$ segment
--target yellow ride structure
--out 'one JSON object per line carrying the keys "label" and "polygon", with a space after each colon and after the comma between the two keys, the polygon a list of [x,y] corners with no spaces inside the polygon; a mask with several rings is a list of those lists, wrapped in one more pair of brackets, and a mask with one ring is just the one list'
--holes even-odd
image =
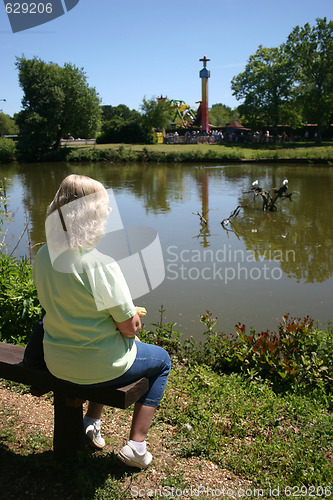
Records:
{"label": "yellow ride structure", "polygon": [[170,108],[176,111],[173,118],[173,122],[180,125],[182,127],[189,127],[192,123],[196,115],[196,111],[191,108],[188,104],[181,100],[170,100]]}

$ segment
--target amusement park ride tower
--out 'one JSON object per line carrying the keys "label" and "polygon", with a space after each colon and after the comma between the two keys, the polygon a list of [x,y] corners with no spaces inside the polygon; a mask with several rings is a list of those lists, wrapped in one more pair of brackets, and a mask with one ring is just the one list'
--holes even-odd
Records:
{"label": "amusement park ride tower", "polygon": [[208,113],[208,79],[210,76],[210,71],[206,67],[207,62],[211,60],[205,57],[199,60],[203,62],[203,67],[199,74],[202,81],[202,101],[201,105],[202,109],[202,121],[201,126],[202,132],[209,132]]}

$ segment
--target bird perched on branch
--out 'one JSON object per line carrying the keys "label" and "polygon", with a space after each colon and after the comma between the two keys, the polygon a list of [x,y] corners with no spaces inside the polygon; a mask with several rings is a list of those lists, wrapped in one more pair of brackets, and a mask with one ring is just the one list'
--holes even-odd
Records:
{"label": "bird perched on branch", "polygon": [[285,179],[282,184],[284,185],[282,186],[286,186],[288,183],[288,179]]}
{"label": "bird perched on branch", "polygon": [[253,187],[255,187],[259,186],[259,181],[257,180],[255,180],[252,184]]}

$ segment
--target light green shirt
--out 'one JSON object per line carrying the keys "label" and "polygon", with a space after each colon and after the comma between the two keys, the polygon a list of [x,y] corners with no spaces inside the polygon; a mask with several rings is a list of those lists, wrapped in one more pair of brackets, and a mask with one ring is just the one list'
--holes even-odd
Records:
{"label": "light green shirt", "polygon": [[47,245],[44,245],[37,254],[33,268],[33,275],[40,303],[46,312],[43,320],[44,326],[44,353],[46,365],[52,374],[59,378],[80,384],[92,384],[106,381],[119,377],[130,368],[136,358],[136,345],[132,338],[126,338],[116,328],[115,321],[122,322],[134,316],[136,311],[125,280],[117,263],[110,259],[106,260],[96,249],[67,251],[62,256],[66,261],[65,272],[55,270],[51,262]]}

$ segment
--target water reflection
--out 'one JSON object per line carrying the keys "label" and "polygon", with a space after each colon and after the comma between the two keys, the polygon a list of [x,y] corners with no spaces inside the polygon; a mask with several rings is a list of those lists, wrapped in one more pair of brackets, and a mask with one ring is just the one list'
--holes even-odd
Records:
{"label": "water reflection", "polygon": [[211,234],[209,226],[209,214],[210,210],[209,205],[209,175],[206,169],[202,168],[195,169],[194,174],[196,179],[199,196],[201,200],[201,211],[193,212],[193,214],[199,216],[200,226],[200,230],[198,234],[194,236],[199,242],[201,246],[205,248],[210,246],[210,240]]}
{"label": "water reflection", "polygon": [[[164,284],[147,299],[157,311],[162,303],[168,310],[172,321],[176,320],[189,331],[195,319],[208,308],[218,315],[222,313],[226,327],[241,321],[260,327],[261,321],[264,328],[276,326],[277,321],[286,311],[296,315],[311,314],[316,319],[327,320],[331,317],[333,258],[333,236],[331,212],[331,194],[333,186],[333,169],[326,167],[315,167],[292,165],[275,166],[247,164],[227,166],[214,166],[174,164],[70,164],[58,164],[1,166],[1,176],[14,180],[8,191],[11,209],[26,211],[30,216],[31,241],[37,251],[39,243],[45,241],[44,222],[47,206],[63,178],[70,173],[84,174],[95,178],[113,190],[125,225],[142,225],[154,227],[158,230],[162,246],[166,256],[171,245],[176,246],[178,255],[184,249],[189,256],[193,250],[203,252],[209,249],[214,253],[224,248],[237,249],[253,256],[253,260],[261,265],[266,261],[282,270],[283,277],[278,281],[254,281],[236,277],[232,283],[225,283],[218,279],[208,280],[202,279],[173,280],[168,274]],[[256,178],[265,189],[281,185],[284,178],[289,178],[289,190],[300,192],[292,200],[278,200],[278,212],[266,213],[261,210],[261,201],[241,212],[232,222],[233,234],[226,233],[219,223],[240,204],[246,203],[248,195],[243,194]],[[207,220],[204,224],[195,213],[200,213]],[[17,226],[16,237],[22,230]],[[21,245],[20,252],[27,253]]]}
{"label": "water reflection", "polygon": [[[231,190],[238,197],[234,206],[247,204],[249,196],[241,193],[249,187],[253,178],[253,166],[214,168],[155,165],[105,165],[97,164],[71,165],[63,163],[54,165],[30,165],[3,167],[0,176],[10,178],[14,175],[21,177],[24,190],[23,205],[30,215],[31,225],[31,240],[33,244],[44,241],[43,222],[46,208],[63,178],[70,173],[81,173],[98,179],[107,187],[112,187],[116,193],[132,193],[134,197],[142,202],[146,214],[165,214],[180,204],[187,205],[192,197],[193,180],[197,189],[200,212],[206,223],[198,218],[198,229],[192,238],[198,240],[200,246],[206,248],[212,246],[212,239],[218,237],[220,230],[217,224],[213,230],[210,222],[211,212],[219,207],[209,205],[210,189],[214,194],[214,204],[218,198],[229,195]],[[290,189],[299,193],[292,202],[288,200],[279,200],[278,213],[262,212],[260,200],[255,205],[241,211],[239,215],[232,220],[232,229],[236,237],[244,242],[246,249],[252,251],[257,260],[277,260],[285,274],[307,283],[322,282],[329,279],[333,272],[333,238],[330,195],[333,187],[333,173],[331,169],[323,167],[312,168],[286,167],[261,167],[255,169],[255,177],[261,179],[260,183],[268,188],[279,185],[287,169]],[[196,204],[197,212],[189,212],[177,221],[177,225],[188,224],[189,214],[200,213]],[[219,209],[220,220],[224,216]]]}
{"label": "water reflection", "polygon": [[[323,282],[329,279],[333,272],[332,219],[330,213],[329,191],[332,187],[332,175],[324,175],[324,179],[319,175],[304,176],[300,178],[292,177],[293,190],[298,191],[292,202],[288,200],[278,200],[278,212],[262,212],[259,199],[256,208],[249,207],[231,222],[236,236],[244,241],[247,249],[252,251],[257,260],[267,259],[279,261],[282,270],[290,277],[295,277],[298,281],[302,280],[306,283]],[[242,196],[238,200],[238,204],[246,204],[249,200]],[[323,171],[328,174],[328,169]]]}

